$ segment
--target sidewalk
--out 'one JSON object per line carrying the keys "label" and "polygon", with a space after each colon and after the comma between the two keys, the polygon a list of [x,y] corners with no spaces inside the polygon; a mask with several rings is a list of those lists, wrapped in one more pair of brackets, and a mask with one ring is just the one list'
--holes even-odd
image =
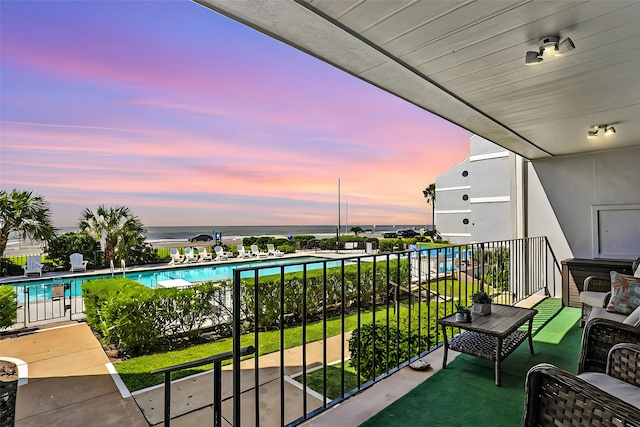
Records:
{"label": "sidewalk", "polygon": [[[20,359],[28,365],[28,384],[19,386],[16,413],[16,427],[46,427],[123,426],[140,427],[159,426],[163,424],[164,390],[162,386],[137,392],[131,397],[123,397],[106,366],[109,362],[100,344],[86,324],[69,322],[18,337],[0,339],[0,355]],[[280,401],[280,381],[284,381],[285,424],[303,415],[303,397],[305,392],[295,376],[302,372],[302,346],[285,350],[284,377],[280,374],[280,352],[259,357],[259,401],[262,426],[281,426]],[[437,371],[441,363],[441,349],[424,358],[431,362],[433,369],[421,372],[406,368],[377,385],[373,389],[351,399],[312,420],[309,425],[358,425]],[[212,371],[176,381],[172,384],[171,427],[213,425],[212,395],[213,385]],[[242,426],[255,426],[255,358],[241,362]],[[222,391],[224,400],[222,405],[223,427],[232,422],[232,366],[225,366],[222,375]],[[328,338],[326,360],[330,363],[341,359],[341,340],[345,348],[345,356],[349,357],[348,340],[351,334],[346,334],[344,342],[340,336]],[[308,371],[323,364],[323,342],[314,342],[306,346],[306,365]],[[322,397],[310,390],[306,390],[306,413],[322,406]]]}
{"label": "sidewalk", "polygon": [[27,363],[28,371],[28,383],[18,388],[16,415],[16,427],[32,427],[115,426],[148,427],[146,420],[132,398],[123,399],[106,366],[109,361],[87,324],[70,322],[64,325],[52,327],[18,337],[6,337],[0,341],[0,355],[20,359]]}

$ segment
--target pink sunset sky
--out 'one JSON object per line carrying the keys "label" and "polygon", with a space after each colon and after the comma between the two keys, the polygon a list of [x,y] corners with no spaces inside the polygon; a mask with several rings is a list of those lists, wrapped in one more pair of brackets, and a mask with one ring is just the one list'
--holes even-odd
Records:
{"label": "pink sunset sky", "polygon": [[348,199],[349,224],[431,224],[431,210],[421,193],[439,175],[468,156],[471,133],[303,53],[188,1],[1,1],[0,180],[2,189],[34,190],[50,202],[56,227],[75,226],[84,207],[127,205],[147,225],[274,225],[335,224],[337,220],[337,182],[341,179],[342,204]]}

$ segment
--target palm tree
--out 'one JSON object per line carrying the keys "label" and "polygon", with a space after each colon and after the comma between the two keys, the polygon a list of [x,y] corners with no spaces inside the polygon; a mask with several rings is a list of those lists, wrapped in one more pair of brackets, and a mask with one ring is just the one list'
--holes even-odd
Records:
{"label": "palm tree", "polygon": [[432,232],[435,232],[436,228],[435,221],[435,213],[436,191],[436,187],[435,183],[431,183],[428,187],[423,190],[423,196],[427,199],[427,203],[431,204],[432,208]]}
{"label": "palm tree", "polygon": [[20,191],[13,189],[10,194],[5,190],[0,190],[0,257],[4,255],[10,233],[15,231],[24,239],[29,238],[33,240],[48,241],[55,236],[55,228],[53,227],[49,203],[40,195],[33,195],[33,191]]}
{"label": "palm tree", "polygon": [[87,208],[83,211],[79,220],[79,226],[80,230],[87,233],[98,240],[104,239],[104,244],[105,256],[107,261],[115,260],[117,251],[119,260],[127,258],[128,251],[127,247],[134,246],[139,242],[143,243],[145,238],[146,229],[138,217],[133,215],[129,208],[124,206],[119,206],[107,208],[101,204],[95,212]]}

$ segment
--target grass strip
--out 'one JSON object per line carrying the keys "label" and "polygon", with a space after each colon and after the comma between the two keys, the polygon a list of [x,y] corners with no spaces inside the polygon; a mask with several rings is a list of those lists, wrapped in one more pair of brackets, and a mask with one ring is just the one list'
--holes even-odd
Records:
{"label": "grass strip", "polygon": [[[118,373],[130,391],[138,390],[162,383],[164,376],[149,374],[154,370],[199,359],[232,350],[232,338],[226,338],[219,341],[193,345],[186,348],[136,357],[114,364]],[[259,333],[259,355],[269,354],[280,350],[280,330],[273,330]],[[285,349],[302,345],[302,326],[285,329]],[[307,343],[322,340],[323,336],[322,321],[318,321],[307,324]],[[342,330],[341,317],[336,317],[327,320],[327,337],[340,335]],[[172,380],[213,369],[211,364],[199,367],[173,373]],[[358,317],[355,313],[345,316],[345,332],[358,328]],[[254,333],[249,333],[241,336],[241,346],[254,345]],[[361,311],[361,324],[372,323],[372,310]],[[385,319],[387,311],[387,306],[377,309],[376,319]],[[395,315],[389,306],[391,317]],[[406,307],[401,307],[401,311],[406,310]]]}
{"label": "grass strip", "polygon": [[[333,400],[343,395],[342,376],[343,363],[326,366],[326,376],[327,392],[326,397]],[[323,391],[323,368],[308,373],[306,377],[307,387],[322,395]],[[348,362],[344,366],[344,393],[348,392],[358,387],[358,375],[356,369],[350,366]],[[303,383],[302,375],[294,378],[298,382]],[[361,384],[367,381],[365,379],[361,379]]]}

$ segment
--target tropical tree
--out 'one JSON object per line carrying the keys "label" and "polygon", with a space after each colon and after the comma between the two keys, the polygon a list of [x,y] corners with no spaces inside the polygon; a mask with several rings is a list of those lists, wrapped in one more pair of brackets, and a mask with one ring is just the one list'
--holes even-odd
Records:
{"label": "tropical tree", "polygon": [[364,231],[360,226],[354,226],[356,227],[352,227],[350,231],[354,233],[355,236],[359,235],[357,234]]}
{"label": "tropical tree", "polygon": [[103,205],[100,205],[95,212],[87,208],[83,211],[79,220],[79,226],[80,230],[87,233],[97,240],[104,241],[104,248],[106,261],[127,259],[129,249],[134,246],[144,243],[146,233],[146,229],[138,217],[132,214],[131,210],[127,207],[123,206],[119,206],[107,208]]}
{"label": "tropical tree", "polygon": [[428,204],[431,204],[432,208],[432,232],[436,233],[435,232],[436,228],[435,221],[435,213],[436,191],[436,187],[435,183],[431,183],[430,185],[423,190],[423,195],[426,199]]}
{"label": "tropical tree", "polygon": [[49,204],[41,195],[34,195],[32,191],[20,191],[13,189],[10,193],[5,190],[0,190],[0,257],[3,256],[8,242],[9,236],[11,232],[16,232],[24,239],[29,238],[33,240],[48,241],[55,236],[55,229],[52,223],[51,214]]}

